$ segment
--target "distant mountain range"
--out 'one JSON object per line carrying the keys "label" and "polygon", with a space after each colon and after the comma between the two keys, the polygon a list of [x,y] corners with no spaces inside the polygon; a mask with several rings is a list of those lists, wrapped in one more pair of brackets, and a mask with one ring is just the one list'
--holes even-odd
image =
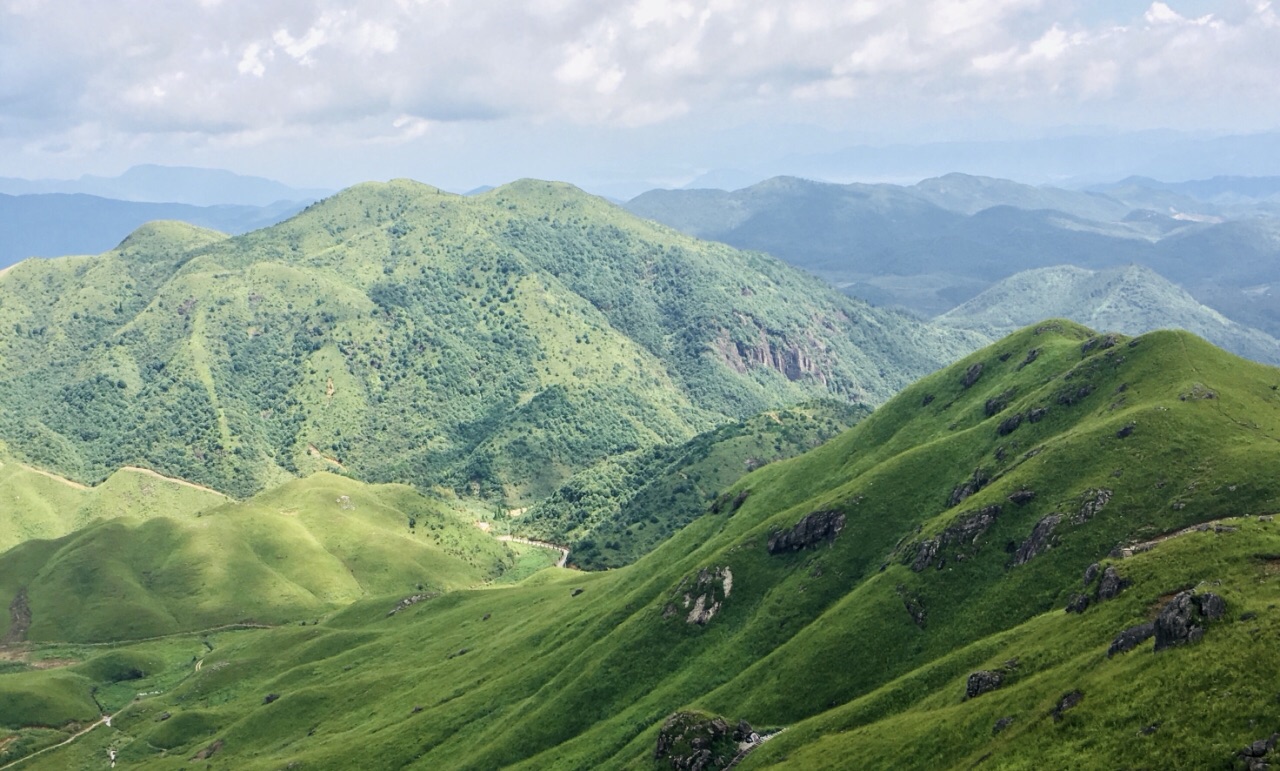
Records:
{"label": "distant mountain range", "polygon": [[223,204],[214,206],[196,206],[179,203],[152,203],[117,200],[84,194],[49,193],[20,195],[0,194],[0,268],[31,256],[47,257],[77,254],[95,254],[111,249],[144,223],[157,220],[177,220],[229,234],[238,234],[275,224],[297,213],[307,204],[298,202],[282,202],[265,206]]}
{"label": "distant mountain range", "polygon": [[[1137,264],[1151,268],[1234,320],[1280,337],[1280,295],[1270,288],[1280,285],[1280,219],[1270,213],[1275,204],[1264,198],[1241,198],[1245,193],[1268,194],[1275,184],[1264,180],[1223,179],[1169,186],[1133,178],[1101,190],[1082,191],[1030,186],[997,179],[952,174],[911,185],[837,185],[781,176],[734,192],[714,190],[654,190],[627,202],[629,210],[697,236],[770,253],[836,283],[851,293],[878,304],[905,307],[930,318],[970,298],[992,283],[1025,270],[1068,264],[1094,270]],[[1238,191],[1235,199],[1222,191]]]}
{"label": "distant mountain range", "polygon": [[210,206],[230,204],[261,207],[284,202],[311,202],[332,193],[332,190],[295,188],[276,181],[260,177],[240,175],[226,170],[148,164],[135,166],[114,177],[86,175],[74,180],[31,180],[15,178],[0,178],[0,193],[19,195],[56,193],[83,194],[128,201],[163,203],[183,203],[195,206]]}

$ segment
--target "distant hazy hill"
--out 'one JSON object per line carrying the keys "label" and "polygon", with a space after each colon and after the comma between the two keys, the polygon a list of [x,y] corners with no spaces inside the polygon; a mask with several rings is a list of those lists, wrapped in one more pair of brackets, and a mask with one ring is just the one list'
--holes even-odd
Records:
{"label": "distant hazy hill", "polygon": [[336,468],[365,479],[442,483],[524,504],[547,495],[573,474],[607,456],[685,439],[726,420],[823,396],[878,404],[911,380],[974,348],[982,338],[865,306],[770,257],[693,240],[565,185],[525,181],[467,198],[411,182],[360,185],[324,201],[282,224],[234,238],[176,223],[149,224],[106,255],[20,262],[0,276],[0,435],[21,458],[86,483],[100,480],[120,466],[138,464],[242,496],[297,473]]}
{"label": "distant hazy hill", "polygon": [[[1096,270],[1139,263],[1153,269],[1238,322],[1280,335],[1280,283],[1280,218],[1269,215],[1268,203],[1230,206],[1202,201],[1172,185],[1145,186],[1142,180],[1128,180],[1098,192],[1078,192],[951,173],[913,185],[834,185],[781,176],[735,192],[708,190],[654,190],[637,197],[626,205],[634,212],[691,233],[746,249],[760,249],[823,277],[857,296],[880,305],[905,307],[926,316],[936,315],[975,295],[989,284],[1024,270],[1068,264]],[[1263,180],[1220,180],[1219,187],[1266,192],[1268,184]]]}
{"label": "distant hazy hill", "polygon": [[263,206],[237,205],[195,206],[178,203],[151,203],[116,200],[83,194],[36,194],[15,196],[0,194],[0,268],[31,256],[54,256],[97,253],[113,248],[142,224],[156,220],[177,220],[231,234],[238,234],[277,223],[300,211],[306,204],[286,202]]}
{"label": "distant hazy hill", "polygon": [[1184,290],[1149,269],[1136,266],[1093,271],[1073,266],[1058,266],[1021,272],[1001,281],[965,303],[935,319],[940,324],[979,331],[992,336],[1001,336],[1048,316],[1064,317],[1095,328],[1134,334],[1169,328],[1185,329],[1239,355],[1269,364],[1280,364],[1280,341],[1258,330],[1246,327],[1199,303]]}
{"label": "distant hazy hill", "polygon": [[0,178],[0,192],[12,195],[49,193],[86,194],[108,198],[142,202],[173,202],[201,206],[232,204],[252,206],[265,206],[282,202],[310,202],[333,192],[328,190],[294,188],[276,181],[260,177],[240,175],[226,170],[203,168],[154,165],[137,165],[114,177],[85,175],[75,180],[31,180],[12,178]]}

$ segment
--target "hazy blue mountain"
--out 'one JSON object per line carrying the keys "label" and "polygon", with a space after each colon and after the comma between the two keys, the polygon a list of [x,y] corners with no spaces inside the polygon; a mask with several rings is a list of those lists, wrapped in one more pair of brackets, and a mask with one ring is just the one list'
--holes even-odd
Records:
{"label": "hazy blue mountain", "polygon": [[1020,272],[999,282],[963,304],[935,318],[936,323],[999,337],[1045,317],[1064,317],[1092,327],[1137,335],[1159,329],[1185,329],[1237,354],[1263,363],[1280,364],[1280,341],[1263,332],[1237,323],[1195,300],[1188,292],[1148,268],[1133,265],[1096,271],[1063,265]]}
{"label": "hazy blue mountain", "polygon": [[203,207],[174,203],[151,203],[115,200],[82,194],[39,194],[15,196],[0,194],[0,268],[32,256],[58,256],[70,254],[95,254],[113,248],[142,224],[156,220],[177,220],[231,234],[239,234],[271,225],[284,220],[301,210],[305,203],[287,202],[266,206],[224,205]]}
{"label": "hazy blue mountain", "polygon": [[30,180],[0,177],[0,192],[12,195],[47,193],[79,193],[129,201],[172,202],[201,206],[227,204],[266,206],[282,201],[311,202],[330,194],[328,190],[295,188],[276,181],[260,177],[240,175],[226,170],[191,167],[165,166],[148,164],[135,166],[116,177],[85,175],[75,180]]}

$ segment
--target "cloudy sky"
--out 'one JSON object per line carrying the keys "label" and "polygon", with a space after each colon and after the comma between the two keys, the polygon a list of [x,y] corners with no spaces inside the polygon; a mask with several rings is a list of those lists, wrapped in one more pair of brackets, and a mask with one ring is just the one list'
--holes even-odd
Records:
{"label": "cloudy sky", "polygon": [[912,0],[379,0],[164,0],[0,0],[0,176],[53,177],[116,173],[137,162],[214,166],[280,178],[292,184],[337,187],[363,179],[409,176],[457,190],[524,176],[553,177],[601,187],[624,182],[681,185],[705,172],[855,145],[984,140],[1164,129],[1208,135],[1280,129],[1280,10],[1263,0]]}

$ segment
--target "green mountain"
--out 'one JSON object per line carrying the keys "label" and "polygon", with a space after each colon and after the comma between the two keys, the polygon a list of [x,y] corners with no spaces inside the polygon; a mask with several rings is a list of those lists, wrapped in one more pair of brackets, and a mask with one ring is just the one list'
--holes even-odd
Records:
{"label": "green mountain", "polygon": [[1269,364],[1280,364],[1280,341],[1256,329],[1248,328],[1197,302],[1190,294],[1146,267],[1132,266],[1094,271],[1068,265],[1020,272],[999,282],[972,299],[936,318],[935,323],[977,331],[998,338],[1041,318],[1052,316],[1064,317],[1089,326],[1137,334],[1167,328],[1186,329],[1238,355]]}
{"label": "green mountain", "polygon": [[173,222],[149,225],[103,256],[24,261],[0,275],[0,434],[16,457],[79,481],[94,483],[124,465],[139,465],[243,497],[299,474],[334,469],[367,480],[440,484],[525,505],[550,493],[577,471],[618,453],[684,440],[727,420],[819,397],[876,404],[916,377],[978,345],[980,339],[854,302],[772,258],[693,240],[562,184],[524,181],[468,198],[410,182],[361,185],[314,205],[288,222],[231,239]]}
{"label": "green mountain", "polygon": [[301,768],[616,768],[727,767],[752,732],[769,736],[735,767],[760,768],[1221,767],[1270,752],[1280,713],[1268,674],[1280,666],[1275,598],[1280,532],[1270,515],[1280,507],[1280,371],[1236,358],[1185,332],[1155,332],[1130,339],[1055,320],[1026,329],[914,384],[849,431],[802,456],[764,465],[727,491],[736,504],[706,513],[633,565],[601,573],[546,570],[519,584],[450,592],[389,614],[409,592],[361,600],[318,623],[174,638],[107,648],[36,646],[0,676],[0,724],[12,731],[2,750],[9,759],[64,740],[78,722],[110,710],[113,721],[26,763],[32,769],[99,765],[110,748],[130,767]]}

